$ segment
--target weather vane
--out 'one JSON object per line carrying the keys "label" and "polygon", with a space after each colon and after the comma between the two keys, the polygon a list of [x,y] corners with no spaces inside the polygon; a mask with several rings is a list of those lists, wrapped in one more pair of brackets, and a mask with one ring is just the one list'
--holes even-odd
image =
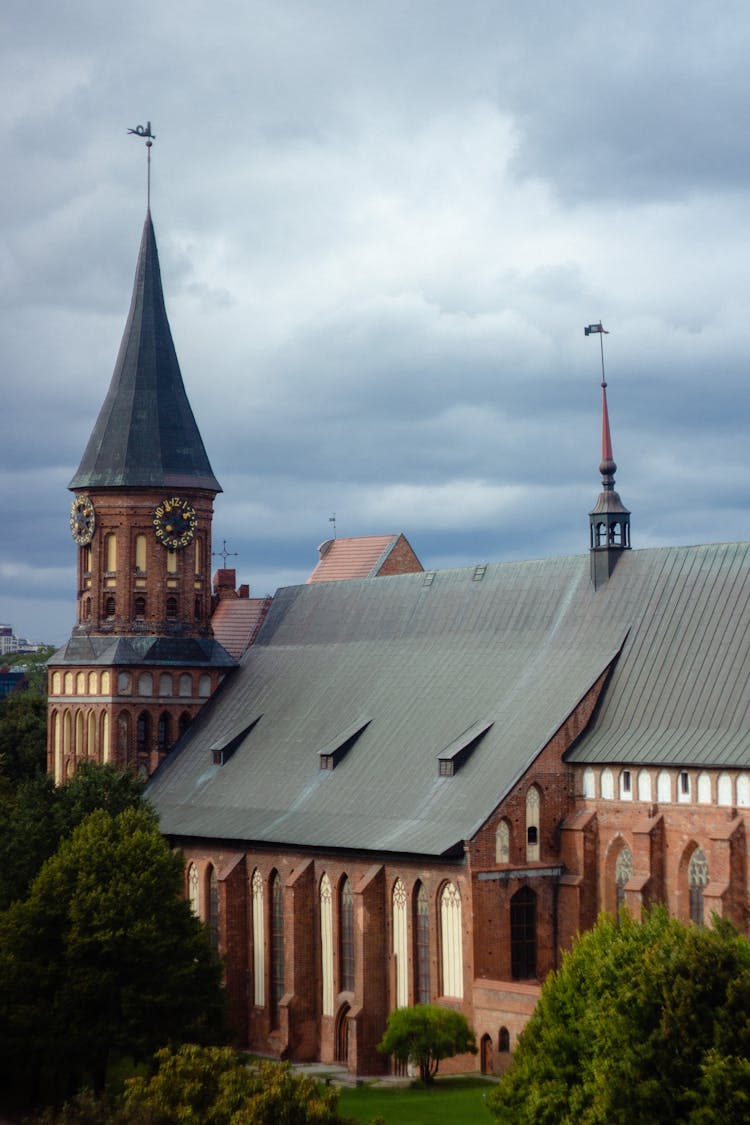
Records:
{"label": "weather vane", "polygon": [[150,211],[150,172],[151,148],[156,137],[151,130],[151,123],[149,120],[145,127],[139,125],[132,129],[127,130],[128,135],[133,135],[145,139],[147,151],[147,207]]}
{"label": "weather vane", "polygon": [[333,525],[333,535],[334,541],[336,538],[336,514],[334,513],[329,517],[328,522]]}
{"label": "weather vane", "polygon": [[599,334],[600,345],[602,380],[601,387],[606,388],[605,372],[603,354],[603,334],[609,334],[608,330],[604,329],[601,321],[596,324],[592,324],[585,326],[584,331],[585,337],[594,334]]}

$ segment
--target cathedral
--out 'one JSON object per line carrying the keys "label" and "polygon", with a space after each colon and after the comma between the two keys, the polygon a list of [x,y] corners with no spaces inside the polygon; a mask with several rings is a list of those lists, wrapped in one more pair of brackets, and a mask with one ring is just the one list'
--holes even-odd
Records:
{"label": "cathedral", "polygon": [[78,555],[76,625],[49,667],[49,768],[60,782],[86,757],[142,772],[164,833],[185,858],[185,893],[221,954],[237,1043],[262,1055],[343,1065],[353,1074],[380,1074],[391,1065],[376,1050],[391,1009],[430,1001],[465,1013],[478,1038],[480,1057],[454,1060],[454,1068],[501,1072],[550,972],[573,940],[602,910],[634,912],[660,901],[683,920],[709,926],[714,913],[750,933],[747,840],[750,799],[750,543],[632,550],[629,513],[616,491],[605,382],[602,386],[601,482],[580,556],[425,571],[403,535],[327,543],[309,582],[257,600],[224,569],[210,582],[212,510],[219,491],[185,393],[164,305],[151,215],[144,226],[131,307],[110,388],[71,486],[70,523]]}

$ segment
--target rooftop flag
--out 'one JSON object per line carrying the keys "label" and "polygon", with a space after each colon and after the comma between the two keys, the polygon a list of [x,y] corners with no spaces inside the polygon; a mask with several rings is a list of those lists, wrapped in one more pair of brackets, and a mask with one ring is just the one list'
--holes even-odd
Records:
{"label": "rooftop flag", "polygon": [[604,329],[601,322],[597,324],[593,324],[589,325],[584,328],[584,333],[586,337],[593,333],[604,334],[609,334],[607,330]]}

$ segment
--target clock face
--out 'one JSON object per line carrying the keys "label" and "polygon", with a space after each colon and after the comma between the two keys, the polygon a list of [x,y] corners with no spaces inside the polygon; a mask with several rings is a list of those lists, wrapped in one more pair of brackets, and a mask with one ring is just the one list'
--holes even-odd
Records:
{"label": "clock face", "polygon": [[195,511],[191,503],[176,496],[162,501],[155,510],[153,522],[156,538],[166,547],[170,549],[177,549],[187,546],[192,540],[197,523],[197,519]]}
{"label": "clock face", "polygon": [[92,542],[95,526],[95,516],[93,504],[87,496],[81,495],[74,500],[71,507],[70,523],[71,533],[75,542],[80,546],[86,546]]}

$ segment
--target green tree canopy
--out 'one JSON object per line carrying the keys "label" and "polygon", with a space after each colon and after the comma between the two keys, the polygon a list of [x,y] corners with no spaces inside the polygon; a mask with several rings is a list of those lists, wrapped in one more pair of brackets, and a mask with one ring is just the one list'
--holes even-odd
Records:
{"label": "green tree canopy", "polygon": [[16,691],[0,701],[0,774],[14,784],[46,773],[47,708],[46,697],[27,691]]}
{"label": "green tree canopy", "polygon": [[182,897],[182,858],[171,852],[148,809],[128,808],[114,816],[101,808],[87,816],[42,867],[25,900],[15,902],[0,918],[0,1086],[23,1082],[36,1093],[61,1095],[90,1080],[101,1086],[109,1059],[122,1055],[144,1060],[167,1042],[218,1042],[224,1035],[224,998],[220,987],[221,967],[211,950],[205,928]]}
{"label": "green tree canopy", "polygon": [[746,1120],[750,1089],[750,944],[729,925],[716,919],[714,929],[685,926],[657,907],[639,923],[624,913],[618,921],[606,915],[567,954],[559,971],[547,978],[534,1014],[519,1039],[511,1068],[487,1100],[498,1121],[511,1125],[627,1125],[648,1121],[724,1121],[724,1117],[702,1117],[708,1098],[722,1104],[727,1121]]}
{"label": "green tree canopy", "polygon": [[459,1054],[477,1052],[475,1036],[463,1014],[434,1005],[418,1005],[414,1007],[396,1009],[389,1014],[385,1035],[377,1048],[380,1053],[394,1056],[399,1062],[410,1062],[419,1067],[420,1077],[424,1083],[432,1082],[441,1060]]}

